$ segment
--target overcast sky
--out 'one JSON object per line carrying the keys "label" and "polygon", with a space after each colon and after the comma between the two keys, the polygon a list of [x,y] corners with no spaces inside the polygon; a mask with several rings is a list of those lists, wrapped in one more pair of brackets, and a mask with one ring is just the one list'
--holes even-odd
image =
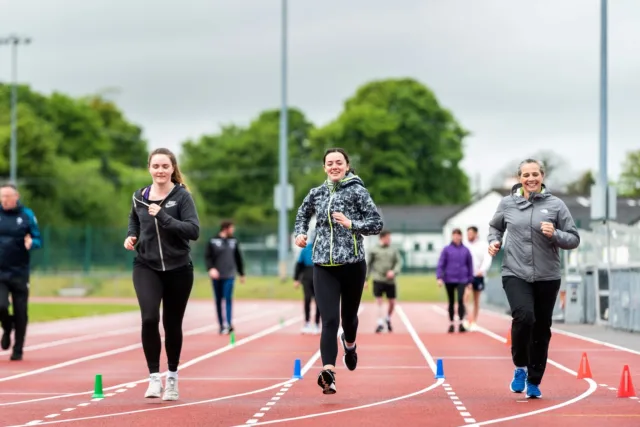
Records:
{"label": "overcast sky", "polygon": [[[369,79],[412,76],[432,88],[443,105],[452,110],[460,123],[474,134],[466,142],[464,166],[473,179],[480,173],[483,188],[505,163],[543,149],[553,149],[566,156],[573,169],[597,168],[599,159],[599,74],[600,0],[289,0],[289,103],[301,108],[316,125],[326,124],[340,113],[343,101]],[[218,130],[219,123],[246,123],[264,109],[280,107],[280,0],[13,0],[0,0],[0,35],[14,32],[33,37],[35,43],[19,51],[19,80],[43,92],[59,91],[77,96],[115,87],[119,92],[109,95],[121,106],[129,118],[143,127],[152,147],[167,146],[178,151],[182,140]],[[609,0],[609,174],[616,179],[626,151],[640,147],[640,54],[640,0]],[[7,81],[10,75],[9,49],[0,48],[0,80]]]}

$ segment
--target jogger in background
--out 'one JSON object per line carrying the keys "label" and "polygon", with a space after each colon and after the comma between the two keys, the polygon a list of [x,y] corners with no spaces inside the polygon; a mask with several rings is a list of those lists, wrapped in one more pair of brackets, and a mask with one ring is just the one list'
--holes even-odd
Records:
{"label": "jogger in background", "polygon": [[457,299],[459,323],[459,332],[467,332],[463,324],[465,315],[464,294],[467,287],[472,285],[473,279],[473,262],[470,250],[462,244],[462,231],[457,228],[452,231],[452,242],[443,248],[438,262],[436,274],[439,287],[445,285],[449,304],[448,309],[450,324],[448,332],[452,334],[455,330],[454,323],[454,316],[455,294],[457,291]]}
{"label": "jogger in background", "polygon": [[[238,239],[234,236],[235,228],[233,221],[223,221],[218,234],[210,239],[205,248],[205,263],[212,285],[215,301],[216,310],[221,334],[225,334],[234,331],[232,319],[233,296],[236,274],[239,274],[241,283],[245,282],[244,264]],[[226,302],[223,317],[222,299]]]}
{"label": "jogger in background", "polygon": [[471,287],[466,287],[464,298],[465,310],[468,314],[470,312],[466,307],[469,302],[470,296],[473,295],[473,316],[467,314],[467,318],[463,322],[463,326],[470,330],[474,331],[479,314],[480,308],[480,298],[485,286],[485,278],[492,262],[492,258],[488,253],[488,244],[484,241],[480,240],[478,236],[478,228],[474,226],[467,227],[467,246],[472,254],[473,262],[474,279]]}
{"label": "jogger in background", "polygon": [[[384,230],[379,234],[380,244],[375,246],[369,251],[367,265],[367,283],[371,277],[373,280],[373,293],[377,303],[378,311],[378,323],[375,332],[380,333],[383,331],[386,323],[388,332],[392,332],[391,317],[393,313],[395,301],[397,294],[397,289],[396,276],[401,273],[402,263],[399,251],[391,246],[391,232]],[[383,296],[386,295],[388,302],[388,309],[385,316],[383,308]]]}
{"label": "jogger in background", "polygon": [[546,368],[548,351],[551,335],[552,316],[560,286],[562,274],[559,249],[569,250],[577,248],[580,243],[580,237],[570,212],[563,201],[547,190],[543,183],[545,173],[543,164],[535,159],[526,159],[519,165],[517,173],[520,182],[513,186],[511,194],[503,198],[489,224],[488,251],[491,256],[495,256],[503,245],[503,235],[507,233],[502,264],[502,283],[512,314],[511,341],[512,361],[516,368],[509,389],[518,394],[526,390],[526,398],[541,398],[540,385]]}
{"label": "jogger in background", "polygon": [[[153,181],[151,185],[135,191],[129,218],[128,232],[124,244],[126,250],[136,251],[132,277],[141,312],[141,335],[143,349],[150,375],[149,385],[145,393],[145,398],[161,398],[172,401],[179,399],[178,384],[178,369],[183,341],[183,319],[194,281],[194,274],[190,251],[190,242],[199,239],[199,220],[194,202],[180,172],[175,155],[167,149],[158,148],[149,155],[148,165]],[[161,303],[163,308],[162,319],[165,335],[165,348],[168,361],[168,371],[164,395],[160,371],[160,357],[162,346],[159,328]]]}
{"label": "jogger in background", "polygon": [[[20,195],[16,186],[12,184],[5,184],[0,187],[0,322],[2,326],[2,337],[0,341],[2,350],[7,350],[11,345],[11,333],[14,332],[14,344],[10,360],[15,361],[22,360],[28,321],[28,310],[31,252],[42,247],[42,240],[36,217],[33,211],[25,206],[20,201]],[[13,308],[13,314],[9,315],[9,299],[10,295]]]}
{"label": "jogger in background", "polygon": [[356,338],[358,327],[358,311],[366,278],[366,265],[363,241],[363,236],[377,234],[382,230],[383,222],[375,204],[361,179],[351,169],[348,154],[342,148],[331,148],[324,153],[323,164],[328,179],[321,185],[311,189],[298,209],[295,224],[295,244],[303,249],[307,244],[307,234],[311,217],[316,214],[316,235],[313,249],[314,275],[314,290],[322,321],[320,345],[323,368],[318,377],[318,384],[326,395],[336,393],[335,366],[338,352],[337,337],[341,317],[343,330],[340,339],[345,353],[343,361],[349,370],[354,371],[357,365]]}
{"label": "jogger in background", "polygon": [[294,278],[294,287],[299,288],[302,282],[304,297],[304,306],[305,324],[302,329],[303,334],[320,333],[320,312],[316,302],[315,313],[315,321],[313,327],[311,323],[311,302],[315,300],[314,284],[313,279],[313,263],[312,259],[313,245],[313,238],[311,238],[301,252],[295,265]]}

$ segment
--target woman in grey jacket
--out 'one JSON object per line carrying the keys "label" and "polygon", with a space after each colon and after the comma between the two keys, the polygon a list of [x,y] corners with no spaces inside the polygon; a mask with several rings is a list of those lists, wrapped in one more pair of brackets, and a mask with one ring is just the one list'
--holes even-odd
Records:
{"label": "woman in grey jacket", "polygon": [[295,224],[296,246],[306,247],[309,223],[313,215],[316,214],[316,234],[312,251],[314,293],[322,321],[320,346],[323,369],[318,378],[318,384],[326,395],[336,393],[334,369],[338,351],[336,339],[341,316],[343,329],[340,339],[345,353],[343,362],[350,371],[356,370],[357,358],[355,343],[358,325],[358,311],[366,278],[366,265],[363,241],[363,236],[379,234],[383,226],[381,217],[362,180],[353,173],[347,153],[341,147],[326,150],[323,162],[328,178],[323,184],[310,190],[298,210]]}
{"label": "woman in grey jacket", "polygon": [[543,184],[544,167],[538,160],[526,159],[518,167],[519,184],[514,186],[510,195],[503,198],[489,224],[489,254],[494,257],[501,248],[504,232],[508,233],[505,245],[502,266],[502,283],[512,312],[511,349],[515,372],[510,387],[511,392],[520,393],[526,389],[526,398],[538,398],[542,396],[539,387],[546,368],[548,349],[551,336],[552,315],[561,282],[561,274],[559,249],[571,250],[579,247],[580,237],[570,212],[563,201],[550,193]]}

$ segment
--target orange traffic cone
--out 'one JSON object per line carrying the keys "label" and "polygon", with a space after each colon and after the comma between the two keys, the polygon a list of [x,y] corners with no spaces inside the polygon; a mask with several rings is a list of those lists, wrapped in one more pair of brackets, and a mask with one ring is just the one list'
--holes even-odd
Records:
{"label": "orange traffic cone", "polygon": [[628,365],[624,365],[617,394],[617,397],[635,397],[636,395]]}
{"label": "orange traffic cone", "polygon": [[583,353],[581,359],[578,372],[577,375],[577,379],[592,378],[592,374],[590,368],[589,362],[586,353]]}

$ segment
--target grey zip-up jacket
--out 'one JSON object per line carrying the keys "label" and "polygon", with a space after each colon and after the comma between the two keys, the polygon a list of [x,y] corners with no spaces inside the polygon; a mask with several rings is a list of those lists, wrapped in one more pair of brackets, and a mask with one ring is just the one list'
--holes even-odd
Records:
{"label": "grey zip-up jacket", "polygon": [[132,206],[129,216],[129,221],[127,237],[132,236],[138,237],[135,247],[137,254],[136,259],[157,270],[166,271],[187,265],[192,261],[190,255],[190,241],[196,241],[199,237],[199,220],[195,204],[189,192],[180,184],[176,184],[160,205],[160,210],[154,218],[148,212],[148,207],[153,202],[148,199],[148,187],[141,188],[133,194]]}
{"label": "grey zip-up jacket", "polygon": [[[383,227],[383,222],[378,210],[362,180],[356,175],[349,173],[331,188],[326,181],[321,185],[310,190],[298,210],[295,223],[295,235],[307,234],[310,221],[313,215],[316,214],[316,234],[313,246],[312,260],[314,264],[327,265],[337,265],[354,263],[365,261],[363,236],[379,234]],[[336,212],[340,212],[353,222],[349,230],[335,221],[331,215]]]}
{"label": "grey zip-up jacket", "polygon": [[[504,250],[502,265],[502,276],[515,276],[528,282],[554,280],[561,278],[559,249],[572,250],[580,245],[580,237],[571,214],[563,201],[549,192],[544,186],[541,193],[532,193],[528,199],[524,198],[521,184],[516,184],[512,189],[512,193],[502,199],[489,225],[488,243],[500,241]],[[554,234],[550,239],[541,232],[542,221],[553,223],[555,230]],[[505,231],[508,232],[506,244],[502,242]]]}

